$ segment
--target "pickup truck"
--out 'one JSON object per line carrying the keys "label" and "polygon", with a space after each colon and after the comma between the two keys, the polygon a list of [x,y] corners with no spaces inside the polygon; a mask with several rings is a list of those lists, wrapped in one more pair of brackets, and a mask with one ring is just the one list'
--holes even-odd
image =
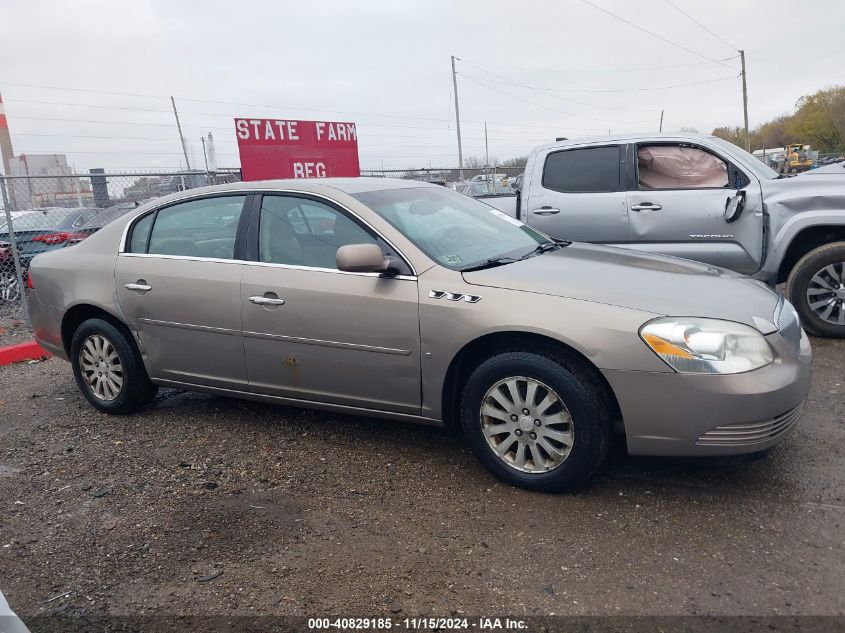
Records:
{"label": "pickup truck", "polygon": [[514,197],[485,197],[482,201],[556,238],[613,245],[692,259],[735,271],[774,286],[785,283],[785,293],[798,312],[806,331],[822,336],[845,338],[845,178],[838,174],[783,177],[739,147],[715,137],[692,135],[640,134],[560,141],[535,148],[527,160],[521,188]]}

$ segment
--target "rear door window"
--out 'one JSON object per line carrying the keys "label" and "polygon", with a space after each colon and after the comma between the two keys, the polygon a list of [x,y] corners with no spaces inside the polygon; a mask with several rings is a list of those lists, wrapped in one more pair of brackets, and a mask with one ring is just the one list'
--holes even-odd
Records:
{"label": "rear door window", "polygon": [[545,162],[542,183],[544,188],[564,193],[615,192],[620,190],[620,146],[615,146],[572,149],[554,152],[548,155]]}
{"label": "rear door window", "polygon": [[132,252],[144,252],[161,255],[230,259],[234,258],[235,242],[238,225],[246,196],[222,196],[220,197],[199,199],[177,204],[160,209],[154,214],[153,223],[148,240],[144,239],[144,226],[147,216],[138,222],[133,228],[130,244]]}

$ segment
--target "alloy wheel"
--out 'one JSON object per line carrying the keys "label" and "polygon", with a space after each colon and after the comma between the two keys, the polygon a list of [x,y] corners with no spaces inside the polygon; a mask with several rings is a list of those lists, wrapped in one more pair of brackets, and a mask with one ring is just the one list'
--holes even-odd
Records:
{"label": "alloy wheel", "polygon": [[102,335],[96,334],[87,337],[80,348],[79,359],[81,374],[92,394],[97,398],[104,401],[113,401],[118,397],[123,387],[124,377],[122,362],[116,350],[110,341]]}
{"label": "alloy wheel", "polygon": [[17,300],[20,296],[16,273],[8,271],[4,271],[0,273],[0,300],[5,301],[12,301]]}
{"label": "alloy wheel", "polygon": [[834,325],[845,325],[845,261],[828,265],[821,269],[810,279],[807,290],[807,300],[810,308],[821,320]]}
{"label": "alloy wheel", "polygon": [[480,416],[482,431],[489,447],[505,464],[519,471],[529,473],[545,473],[559,467],[568,458],[574,443],[574,424],[570,414],[559,395],[551,388],[538,380],[523,375],[501,379],[487,391],[482,401]]}

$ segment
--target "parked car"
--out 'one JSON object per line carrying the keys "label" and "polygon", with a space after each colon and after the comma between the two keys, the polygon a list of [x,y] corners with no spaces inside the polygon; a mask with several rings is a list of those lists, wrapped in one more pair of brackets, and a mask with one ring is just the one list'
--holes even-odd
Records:
{"label": "parked car", "polygon": [[134,202],[125,202],[107,207],[77,228],[74,233],[64,244],[68,246],[73,245],[88,237],[109,223],[131,211],[141,205]]}
{"label": "parked car", "polygon": [[729,142],[708,136],[637,134],[555,142],[536,148],[528,157],[522,189],[518,198],[491,199],[486,202],[557,238],[617,245],[644,251],[679,256],[727,268],[759,279],[772,286],[786,282],[786,295],[796,307],[806,330],[821,336],[845,338],[845,182],[835,174],[818,173],[792,178],[782,177],[748,153]]}
{"label": "parked car", "polygon": [[[32,257],[38,254],[62,247],[77,240],[81,236],[76,232],[83,224],[101,212],[100,208],[42,208],[18,214],[12,220],[15,242],[18,248],[20,263],[24,277]],[[20,296],[16,270],[10,261],[8,265],[0,265],[0,300],[6,301],[17,300]],[[4,220],[0,225],[0,242],[11,244],[9,229]],[[7,255],[12,256],[10,247]]]}
{"label": "parked car", "polygon": [[503,481],[539,490],[562,490],[586,481],[606,456],[614,427],[622,429],[630,453],[654,455],[723,455],[761,451],[779,443],[798,419],[809,386],[812,351],[792,306],[763,284],[711,265],[609,247],[558,241],[475,200],[439,186],[402,180],[354,178],[237,183],[175,194],[146,205],[114,221],[74,247],[42,254],[32,260],[28,297],[36,339],[47,350],[71,362],[78,387],[96,409],[109,413],[128,414],[149,403],[160,386],[437,425],[460,425],[479,460]]}

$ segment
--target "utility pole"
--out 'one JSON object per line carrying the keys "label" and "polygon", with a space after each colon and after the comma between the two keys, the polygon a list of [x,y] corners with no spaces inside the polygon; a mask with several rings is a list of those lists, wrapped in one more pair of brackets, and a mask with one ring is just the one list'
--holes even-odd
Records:
{"label": "utility pole", "polygon": [[487,123],[485,120],[484,124],[485,144],[485,157],[486,155],[485,163],[488,167],[490,165],[489,160],[489,151],[488,140],[487,127]]}
{"label": "utility pole", "polygon": [[209,171],[208,158],[206,150],[206,140],[204,136],[200,138],[202,143],[203,149],[203,153],[205,164],[205,169],[208,174]]}
{"label": "utility pole", "polygon": [[660,118],[659,131],[660,132],[662,132],[663,121],[664,115],[664,110],[661,110]]}
{"label": "utility pole", "polygon": [[183,135],[179,118],[175,103],[173,96],[171,96],[171,100],[175,118],[180,139],[186,164],[187,170],[191,169],[188,157],[185,140]]}
{"label": "utility pole", "polygon": [[745,150],[751,152],[749,132],[748,109],[747,84],[746,81],[746,72],[745,55],[744,50],[740,50],[742,84],[743,98],[744,121],[745,139]]}
{"label": "utility pole", "polygon": [[451,65],[453,82],[453,86],[455,106],[456,123],[459,169],[459,176],[462,181],[463,179],[463,163],[462,144],[460,124],[459,105],[458,93],[456,76],[455,63],[456,57],[451,55]]}

